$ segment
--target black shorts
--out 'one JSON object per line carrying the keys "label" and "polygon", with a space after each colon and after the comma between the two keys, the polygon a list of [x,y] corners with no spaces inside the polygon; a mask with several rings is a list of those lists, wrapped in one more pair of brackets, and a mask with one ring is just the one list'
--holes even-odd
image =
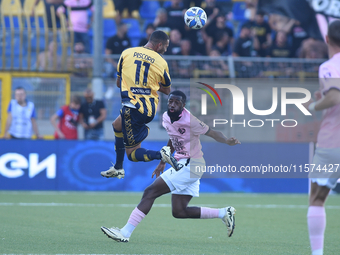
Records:
{"label": "black shorts", "polygon": [[154,117],[155,116],[149,117],[144,114],[140,113],[137,109],[131,108],[124,106],[121,110],[120,115],[121,113],[122,123],[122,129],[125,147],[127,148],[131,148],[136,146],[142,142],[148,135],[149,131],[149,127],[146,126],[147,123],[151,122]]}

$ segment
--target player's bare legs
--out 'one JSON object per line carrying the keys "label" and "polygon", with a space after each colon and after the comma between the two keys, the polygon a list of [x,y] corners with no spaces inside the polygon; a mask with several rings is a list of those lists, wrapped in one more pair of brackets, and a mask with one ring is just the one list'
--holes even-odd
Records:
{"label": "player's bare legs", "polygon": [[162,178],[158,177],[152,184],[145,189],[141,200],[137,207],[140,211],[147,215],[151,209],[155,199],[161,196],[170,192],[169,188]]}
{"label": "player's bare legs", "polygon": [[199,207],[188,207],[189,202],[191,201],[192,197],[191,195],[184,195],[172,194],[172,213],[173,217],[178,218],[200,218],[201,214],[201,208]]}
{"label": "player's bare legs", "polygon": [[316,183],[311,182],[311,191],[309,199],[309,207],[307,215],[310,242],[313,255],[323,255],[324,234],[326,226],[326,216],[325,209],[324,205],[330,190],[327,186],[320,186]]}

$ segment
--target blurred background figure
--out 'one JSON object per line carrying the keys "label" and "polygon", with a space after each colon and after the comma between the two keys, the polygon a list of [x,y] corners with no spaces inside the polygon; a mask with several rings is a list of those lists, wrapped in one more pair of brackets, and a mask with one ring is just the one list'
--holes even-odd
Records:
{"label": "blurred background figure", "polygon": [[326,59],[328,56],[328,51],[326,43],[322,42],[322,41],[311,38],[308,38],[302,42],[302,45],[300,49],[299,50],[299,56],[300,58],[313,59]]}
{"label": "blurred background figure", "polygon": [[62,66],[61,65],[61,57],[56,54],[57,48],[57,43],[53,41],[51,41],[48,46],[48,49],[44,51],[39,53],[34,69],[36,68],[37,70],[42,71],[60,71]]}
{"label": "blurred background figure", "polygon": [[36,120],[36,113],[34,103],[26,100],[26,90],[22,87],[17,87],[14,91],[15,98],[10,101],[7,112],[7,117],[4,135],[5,138],[20,139],[31,139],[33,131],[37,138],[43,138],[39,134],[37,125]]}
{"label": "blurred background figure", "polygon": [[[55,131],[54,135],[55,139],[78,139],[77,124],[78,126],[79,118],[79,111],[81,104],[81,98],[78,96],[72,96],[69,105],[65,105],[60,108],[55,114],[51,116],[50,120],[53,127],[54,127]],[[59,123],[56,122],[59,120]]]}
{"label": "blurred background figure", "polygon": [[207,70],[211,71],[211,72],[208,77],[214,77],[223,78],[227,77],[228,66],[227,65],[223,60],[215,60],[222,55],[220,53],[217,49],[212,49],[209,55],[210,57],[215,58],[214,60],[211,60],[211,62],[204,64],[203,68],[205,69],[203,70]]}
{"label": "blurred background figure", "polygon": [[251,23],[247,23],[243,25],[241,29],[239,38],[236,40],[233,51],[233,56],[238,57],[250,57],[255,55],[253,48],[253,40],[254,38],[251,32]]}
{"label": "blurred background figure", "polygon": [[84,94],[85,102],[81,105],[79,113],[80,113],[80,123],[84,129],[84,136],[86,140],[103,140],[104,137],[103,122],[106,118],[106,114],[107,114],[105,106],[103,100],[95,100],[93,91],[91,89],[87,89]]}
{"label": "blurred background figure", "polygon": [[166,52],[165,51],[165,55],[174,55],[178,54],[181,50],[181,45],[180,45],[182,37],[180,31],[176,29],[172,29],[170,33],[170,39],[169,46]]}
{"label": "blurred background figure", "polygon": [[153,24],[156,29],[156,30],[160,30],[164,32],[168,35],[170,35],[170,32],[173,27],[173,24],[169,22],[168,18],[168,14],[166,10],[162,8],[161,8],[159,9],[158,10],[155,19],[153,23]]}
{"label": "blurred background figure", "polygon": [[289,58],[293,56],[293,52],[292,48],[288,43],[287,39],[287,35],[284,31],[280,31],[276,33],[276,38],[273,44],[269,50],[267,54],[268,57],[285,58]]}
{"label": "blurred background figure", "polygon": [[166,8],[168,20],[169,24],[171,24],[171,28],[174,29],[178,29],[181,33],[183,37],[185,32],[184,27],[185,25],[183,21],[184,19],[184,17],[183,4],[181,0],[171,0],[171,6],[170,6]]}
{"label": "blurred background figure", "polygon": [[[231,48],[230,44],[229,35],[225,32],[223,32],[216,37],[216,41],[214,45],[213,46],[211,51],[215,50],[215,51],[217,50],[218,51],[220,56],[226,56],[230,55],[230,48]],[[211,56],[211,52],[210,52],[209,56]],[[214,54],[216,54],[215,52]]]}
{"label": "blurred background figure", "polygon": [[[126,24],[122,23],[117,26],[117,34],[109,38],[107,42],[106,41],[105,54],[107,55],[116,54],[120,54],[126,49],[131,47],[131,43],[130,40],[127,35],[128,26]],[[112,64],[115,69],[117,68],[117,62],[111,58],[108,58],[107,61]]]}
{"label": "blurred background figure", "polygon": [[220,39],[220,35],[224,33],[225,32],[228,34],[230,47],[233,47],[234,41],[234,34],[233,29],[232,29],[226,25],[226,21],[227,21],[226,17],[224,13],[219,13],[216,18],[216,21],[206,28],[207,34],[209,38],[207,42],[207,52],[209,53],[212,47],[212,45],[216,44],[217,40]]}
{"label": "blurred background figure", "polygon": [[[176,72],[179,77],[184,78],[188,78],[192,77],[192,72],[195,68],[195,64],[193,60],[182,58],[184,59],[173,61],[172,60],[172,64],[174,72]],[[183,39],[180,44],[181,49],[179,53],[175,54],[178,56],[192,56],[196,53],[192,50],[191,43],[188,39]]]}
{"label": "blurred background figure", "polygon": [[[62,0],[43,0],[45,7],[45,11],[47,20],[48,28],[53,28],[52,18],[51,7],[54,7],[55,14],[60,5],[62,5],[64,1]],[[57,15],[55,16],[56,20],[56,27],[59,28],[60,26],[60,20],[58,16]],[[35,0],[34,7],[32,11],[32,16],[34,13],[34,8],[38,5],[41,0]]]}
{"label": "blurred background figure", "polygon": [[145,30],[146,36],[146,37],[141,39],[139,43],[139,46],[143,46],[146,45],[149,40],[149,39],[151,35],[155,30],[155,28],[153,24],[148,24]]}
{"label": "blurred background figure", "polygon": [[90,48],[88,32],[90,25],[91,27],[88,11],[90,11],[93,4],[93,0],[65,0],[61,6],[57,10],[57,16],[61,13],[66,14],[68,6],[71,10],[68,19],[70,29],[74,30],[74,44],[81,43],[85,46],[85,52],[90,54]]}
{"label": "blurred background figure", "polygon": [[270,47],[272,43],[271,32],[272,32],[270,27],[268,23],[264,20],[265,12],[261,10],[259,10],[256,15],[253,24],[253,29],[255,30],[254,45],[256,45],[255,48],[259,57],[265,57],[267,53],[269,47]]}

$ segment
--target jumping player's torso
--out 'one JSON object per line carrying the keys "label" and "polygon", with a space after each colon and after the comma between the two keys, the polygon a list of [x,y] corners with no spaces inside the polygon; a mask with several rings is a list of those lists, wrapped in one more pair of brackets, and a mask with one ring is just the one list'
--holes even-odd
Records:
{"label": "jumping player's torso", "polygon": [[143,47],[134,47],[123,51],[118,64],[118,75],[121,79],[121,92],[122,102],[125,103],[129,102],[141,113],[151,117],[155,114],[159,100],[157,92],[160,87],[160,83],[165,87],[170,87],[171,82],[167,63],[160,54],[150,49]]}

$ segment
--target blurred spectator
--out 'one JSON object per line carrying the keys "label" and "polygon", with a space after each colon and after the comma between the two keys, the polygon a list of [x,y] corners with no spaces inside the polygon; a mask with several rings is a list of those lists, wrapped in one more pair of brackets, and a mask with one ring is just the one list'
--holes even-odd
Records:
{"label": "blurred spectator", "polygon": [[195,52],[200,55],[206,55],[206,43],[208,39],[208,37],[204,29],[197,29],[199,30],[193,29],[188,28],[190,27],[185,26],[185,32],[186,30],[185,37],[185,38],[190,40],[191,42],[192,48],[195,49]]}
{"label": "blurred spectator", "polygon": [[[62,0],[43,0],[43,1],[45,5],[45,11],[47,20],[48,28],[53,28],[52,16],[51,9],[52,5],[54,8],[55,14],[58,8],[64,1]],[[56,27],[59,28],[60,28],[60,20],[58,16],[56,14],[55,16],[56,20]],[[34,6],[32,12],[32,16],[34,13],[34,8],[39,4],[40,0],[35,0]]]}
{"label": "blurred spectator", "polygon": [[36,64],[35,64],[34,68],[40,71],[60,71],[62,68],[61,61],[61,57],[57,55],[56,50],[57,52],[57,43],[53,41],[52,40],[49,44],[48,49],[44,51],[39,53]]}
{"label": "blurred spectator", "polygon": [[139,43],[139,46],[143,46],[146,45],[147,41],[148,42],[151,35],[155,30],[155,28],[153,24],[148,24],[145,30],[146,36],[146,37],[141,39]]}
{"label": "blurred spectator", "polygon": [[249,57],[257,55],[255,54],[253,48],[253,36],[251,30],[251,26],[248,22],[242,26],[241,29],[239,38],[236,40],[233,51],[233,56],[238,57]]}
{"label": "blurred spectator", "polygon": [[206,12],[208,20],[205,26],[208,27],[209,25],[210,24],[215,22],[215,18],[216,18],[220,11],[219,7],[216,5],[216,1],[214,0],[206,0],[206,7],[204,9],[205,13]]}
{"label": "blurred spectator", "polygon": [[271,33],[271,29],[269,25],[264,19],[265,12],[259,10],[256,15],[255,18],[253,25],[253,29],[255,30],[255,36],[254,41],[255,49],[257,52],[258,56],[263,57],[265,57],[269,47],[271,46],[272,42]]}
{"label": "blurred spectator", "polygon": [[328,57],[328,52],[327,45],[322,41],[311,38],[310,38],[303,41],[302,44],[299,54],[300,59],[301,58],[314,59],[327,59]]}
{"label": "blurred spectator", "polygon": [[176,28],[177,29],[181,32],[183,38],[185,32],[184,29],[185,23],[183,22],[184,18],[184,12],[182,2],[181,0],[171,0],[171,6],[170,6],[166,8],[168,19],[169,24],[171,24],[171,28],[174,29]]}
{"label": "blurred spectator", "polygon": [[168,15],[166,10],[162,8],[160,8],[157,12],[155,20],[154,20],[153,24],[156,29],[156,30],[160,30],[164,32],[165,32],[169,37],[172,26],[168,20]]}
{"label": "blurred spectator", "polygon": [[[230,55],[229,48],[229,36],[225,31],[217,36],[217,40],[215,44],[213,45],[212,50],[218,51],[220,55],[226,56]],[[211,55],[210,53],[209,56]]]}
{"label": "blurred spectator", "polygon": [[[50,120],[55,130],[55,134],[54,135],[55,139],[78,139],[77,126],[79,119],[79,111],[81,104],[81,98],[78,96],[72,96],[69,105],[65,105],[60,108],[55,114],[51,116]],[[57,123],[57,119],[59,119],[59,123]]]}
{"label": "blurred spectator", "polygon": [[[105,54],[107,55],[116,54],[120,54],[126,49],[132,46],[129,38],[127,36],[127,32],[128,28],[126,24],[122,23],[117,26],[117,34],[114,36],[109,38],[107,42],[106,43]],[[107,61],[111,63],[114,67],[115,68],[117,68],[117,62],[112,59],[108,59]]]}
{"label": "blurred spectator", "polygon": [[[195,67],[194,63],[195,62],[189,59],[182,58],[182,59],[177,61],[173,61],[173,68],[174,72],[178,74],[178,77],[183,78],[190,78]],[[191,43],[189,40],[185,39],[183,40],[182,40],[180,44],[181,46],[181,51],[175,55],[182,56],[187,56],[194,55],[194,52],[191,47]]]}
{"label": "blurred spectator", "polygon": [[90,48],[88,32],[90,25],[88,13],[88,9],[90,11],[93,4],[93,0],[65,0],[63,4],[57,9],[57,15],[60,15],[60,13],[66,13],[69,6],[71,10],[69,20],[70,29],[74,31],[74,43],[82,43],[85,47],[85,52],[90,54]]}
{"label": "blurred spectator", "polygon": [[142,3],[142,1],[140,0],[113,0],[115,8],[115,9],[117,12],[117,24],[119,24],[122,18],[122,16],[124,9],[127,9],[128,11],[129,18],[134,18],[138,19],[139,17],[139,9]]}
{"label": "blurred spectator", "polygon": [[286,33],[283,31],[278,31],[276,35],[276,38],[273,44],[270,48],[267,54],[268,57],[285,58],[289,58],[293,56],[293,51],[290,45],[288,44],[287,37]]}
{"label": "blurred spectator", "polygon": [[[91,73],[93,65],[93,60],[91,57],[87,57],[82,54],[85,54],[85,46],[80,42],[79,42],[74,45],[74,58],[69,60],[68,64],[71,70],[75,69],[74,71],[74,75],[80,77],[87,77],[92,74]],[[71,60],[75,60],[74,61],[73,67],[72,64]]]}
{"label": "blurred spectator", "polygon": [[84,137],[88,140],[102,140],[104,137],[103,122],[106,118],[106,114],[107,114],[105,106],[103,100],[95,100],[93,91],[91,89],[87,89],[84,94],[85,102],[81,105],[79,113],[80,113],[80,122],[83,127],[85,132]]}
{"label": "blurred spectator", "polygon": [[26,90],[22,87],[17,87],[14,91],[15,98],[10,101],[7,112],[7,117],[4,135],[5,138],[22,139],[30,139],[32,135],[32,130],[38,138],[43,138],[39,134],[37,125],[36,120],[36,113],[34,103],[26,100]]}
{"label": "blurred spectator", "polygon": [[234,37],[233,39],[234,34],[232,29],[226,26],[226,20],[227,22],[226,16],[222,13],[220,13],[216,18],[216,22],[211,24],[210,26],[206,28],[207,34],[210,37],[207,42],[207,48],[208,54],[211,49],[212,45],[216,44],[219,38],[220,40],[220,35],[224,32],[228,33],[229,38],[229,42],[232,48],[234,43]]}
{"label": "blurred spectator", "polygon": [[[209,70],[211,71],[211,75],[210,73],[209,77],[219,77],[217,78],[227,77],[228,66],[227,65],[223,60],[212,60],[208,63],[204,64],[203,69],[205,70]],[[209,55],[210,57],[217,58],[221,56],[220,52],[218,50],[214,49],[212,49]]]}
{"label": "blurred spectator", "polygon": [[289,20],[285,22],[287,23],[280,29],[292,37],[292,45],[293,57],[297,57],[298,55],[298,50],[301,46],[302,41],[303,41],[308,38],[308,34],[302,26],[301,26],[299,21],[292,19]]}
{"label": "blurred spectator", "polygon": [[180,43],[182,38],[181,37],[181,33],[176,29],[172,30],[171,29],[170,35],[170,39],[169,46],[166,52],[165,51],[165,55],[175,55],[177,54],[181,51],[181,47]]}
{"label": "blurred spectator", "polygon": [[246,5],[246,9],[244,14],[246,19],[250,21],[253,21],[255,17],[256,12],[258,3],[258,0],[245,0]]}

